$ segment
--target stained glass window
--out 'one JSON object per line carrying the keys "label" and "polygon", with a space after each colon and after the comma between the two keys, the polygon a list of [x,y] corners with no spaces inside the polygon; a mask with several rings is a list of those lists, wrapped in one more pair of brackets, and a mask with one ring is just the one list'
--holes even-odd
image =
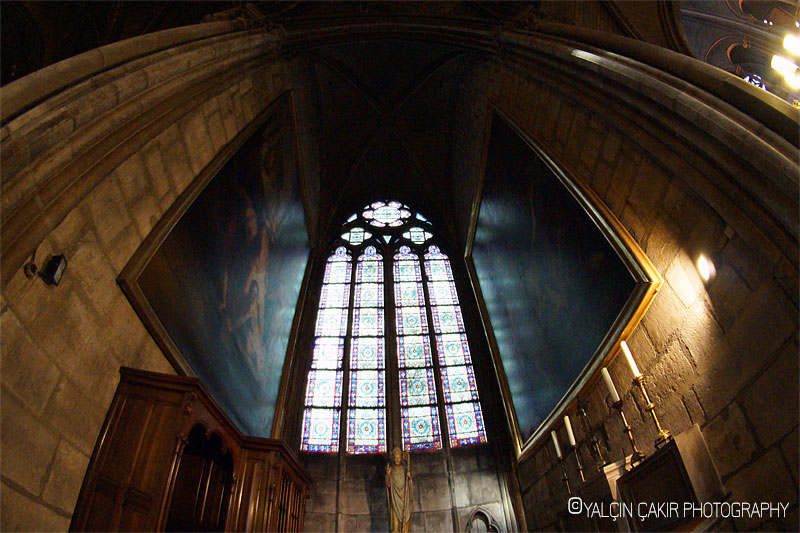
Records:
{"label": "stained glass window", "polygon": [[407,406],[412,405],[427,405],[436,403],[436,391],[433,368],[415,368],[400,371],[400,393],[401,405]]}
{"label": "stained glass window", "polygon": [[314,345],[312,361],[312,369],[340,369],[342,365],[344,347],[342,338],[317,338]]}
{"label": "stained glass window", "polygon": [[323,287],[320,299],[320,308],[335,307],[341,308],[348,306],[349,302],[350,288],[350,284],[334,283],[328,283],[323,285]]}
{"label": "stained glass window", "polygon": [[432,367],[432,363],[430,343],[427,336],[397,336],[398,356],[398,360],[400,368],[409,368]]}
{"label": "stained glass window", "polygon": [[432,234],[418,227],[412,227],[406,232],[402,234],[403,237],[411,241],[416,244],[421,244],[432,238]]}
{"label": "stained glass window", "polygon": [[430,246],[425,256],[425,270],[427,278],[427,287],[432,306],[433,328],[442,382],[442,389],[447,417],[447,429],[451,447],[486,442],[486,436],[471,357],[449,259],[435,246]]}
{"label": "stained glass window", "polygon": [[350,409],[348,412],[347,435],[347,453],[380,453],[385,452],[386,447],[385,443],[386,439],[385,434],[385,411],[382,409]]}
{"label": "stained glass window", "polygon": [[459,446],[469,444],[487,442],[486,437],[484,424],[480,405],[476,402],[446,405],[448,432],[450,436],[450,440],[451,446]]}
{"label": "stained glass window", "polygon": [[330,452],[334,452],[338,451],[339,430],[340,418],[340,411],[336,409],[306,409],[304,415],[301,449],[307,451]]}
{"label": "stained glass window", "polygon": [[383,369],[385,364],[384,359],[385,346],[383,338],[358,337],[352,339],[350,353],[350,369]]}
{"label": "stained glass window", "polygon": [[352,453],[376,453],[385,451],[385,375],[384,354],[385,342],[383,337],[385,328],[384,311],[383,261],[375,246],[367,246],[358,259],[353,312],[350,367],[347,436],[347,452]]}
{"label": "stained glass window", "polygon": [[359,227],[355,227],[341,235],[342,239],[354,245],[359,245],[372,236],[372,234]]}
{"label": "stained glass window", "polygon": [[342,376],[342,372],[338,371],[324,370],[313,370],[309,372],[306,396],[306,405],[317,407],[336,407],[340,406],[341,398]]}
{"label": "stained glass window", "polygon": [[404,449],[409,450],[432,449],[440,449],[442,445],[440,431],[438,412],[436,406],[426,406],[424,407],[417,407],[401,408],[401,421],[403,445]]}
{"label": "stained glass window", "polygon": [[[398,201],[375,201],[347,220],[347,227],[339,233],[346,244],[335,249],[326,262],[314,330],[315,335],[305,392],[301,450],[313,452],[382,453],[387,449],[387,423],[398,424],[398,414],[403,450],[442,449],[444,431],[451,447],[487,442],[477,385],[452,268],[448,257],[436,245],[427,245],[434,239],[430,221]],[[388,266],[378,249],[398,242]],[[386,413],[386,407],[389,396],[399,399],[399,413]],[[395,333],[396,343],[387,347],[384,336],[388,328]],[[384,285],[386,267],[391,267],[392,291]],[[422,258],[416,251],[420,245],[428,246]],[[362,248],[354,266],[352,251]],[[396,364],[387,365],[387,348],[389,357],[396,357]],[[383,307],[387,303],[393,308],[386,314]]]}

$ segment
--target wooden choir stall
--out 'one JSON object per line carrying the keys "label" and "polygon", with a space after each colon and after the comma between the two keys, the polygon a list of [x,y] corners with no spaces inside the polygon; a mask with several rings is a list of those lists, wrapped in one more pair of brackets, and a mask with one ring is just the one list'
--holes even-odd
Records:
{"label": "wooden choir stall", "polygon": [[283,441],[242,435],[196,379],[122,368],[120,382],[95,447],[77,502],[70,529],[79,531],[302,531],[306,496],[311,479]]}

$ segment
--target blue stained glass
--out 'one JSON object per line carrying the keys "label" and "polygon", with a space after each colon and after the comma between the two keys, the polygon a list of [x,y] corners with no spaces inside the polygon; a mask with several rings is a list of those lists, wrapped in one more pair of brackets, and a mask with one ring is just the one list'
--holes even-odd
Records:
{"label": "blue stained glass", "polygon": [[323,337],[316,339],[313,350],[312,365],[312,369],[340,369],[342,365],[343,353],[343,339],[338,337]]}
{"label": "blue stained glass", "polygon": [[353,328],[352,332],[353,336],[383,336],[384,332],[384,316],[383,309],[379,308],[355,308],[353,314]]}
{"label": "blue stained glass", "polygon": [[384,303],[384,295],[383,284],[379,283],[356,283],[355,298],[355,307],[383,307]]}
{"label": "blue stained glass", "polygon": [[447,366],[471,364],[471,358],[467,339],[465,334],[461,333],[459,334],[454,334],[436,335],[436,339],[439,361],[441,366]]}
{"label": "blue stained glass", "polygon": [[306,406],[325,407],[339,407],[341,403],[342,381],[342,372],[329,370],[311,370],[309,374],[306,395]]}
{"label": "blue stained glass", "polygon": [[428,405],[436,403],[436,392],[434,378],[434,371],[430,368],[421,368],[417,369],[408,369],[400,371],[400,394],[401,404],[405,406]]}
{"label": "blue stained glass", "polygon": [[452,447],[476,443],[482,443],[487,442],[483,418],[479,403],[474,402],[449,405],[446,405],[446,410],[448,429],[450,436],[450,442]]}
{"label": "blue stained glass", "polygon": [[335,409],[323,409],[307,408],[304,413],[302,442],[300,448],[304,451],[329,452],[337,452],[340,420],[340,411]]}
{"label": "blue stained glass", "polygon": [[452,272],[448,261],[434,260],[426,260],[425,265],[426,273],[430,281],[452,281],[453,279]]}
{"label": "blue stained glass", "polygon": [[350,359],[350,367],[354,369],[384,369],[384,358],[385,348],[384,339],[379,337],[354,337],[351,342]]}
{"label": "blue stained glass", "polygon": [[476,401],[479,399],[472,365],[468,366],[442,367],[441,369],[443,392],[446,403],[454,403],[466,401]]}
{"label": "blue stained glass", "polygon": [[340,261],[342,262],[330,262],[326,265],[326,269],[324,277],[324,283],[350,283],[352,264],[349,262]]}
{"label": "blue stained glass", "polygon": [[439,421],[437,409],[435,406],[426,406],[424,407],[415,407],[401,408],[401,418],[403,445],[404,450],[431,449],[441,449],[441,441]]}
{"label": "blue stained glass", "polygon": [[348,308],[327,308],[319,310],[315,331],[315,336],[344,336],[346,333]]}
{"label": "blue stained glass", "polygon": [[415,261],[395,261],[394,266],[394,274],[395,282],[414,281],[421,281],[421,272],[418,261],[414,260]]}
{"label": "blue stained glass", "polygon": [[412,253],[409,247],[404,245],[399,248],[397,253],[393,256],[395,260],[399,260],[418,261],[418,258],[416,254]]}
{"label": "blue stained glass", "polygon": [[428,286],[431,303],[433,305],[457,305],[459,302],[454,282],[450,281],[438,281],[436,282],[428,282]]}
{"label": "blue stained glass", "polygon": [[383,407],[385,400],[385,391],[384,372],[376,370],[357,370],[350,373],[350,388],[349,405],[352,407]]}
{"label": "blue stained glass", "polygon": [[414,307],[399,307],[396,309],[397,335],[411,335],[428,334],[428,329],[427,319],[424,308]]}
{"label": "blue stained glass", "polygon": [[380,453],[386,451],[385,436],[385,414],[383,409],[348,409],[347,432],[347,453]]}
{"label": "blue stained glass", "polygon": [[463,321],[459,306],[437,306],[432,308],[432,313],[434,325],[434,331],[437,333],[455,333],[464,331]]}
{"label": "blue stained glass", "polygon": [[425,304],[422,284],[418,282],[400,282],[395,284],[395,303],[399,306],[424,306]]}
{"label": "blue stained glass", "polygon": [[319,308],[335,307],[347,307],[349,304],[350,286],[348,282],[347,284],[324,284],[322,290]]}
{"label": "blue stained glass", "polygon": [[400,368],[411,368],[428,367],[432,366],[431,350],[428,337],[426,336],[397,336],[398,354],[398,359]]}
{"label": "blue stained glass", "polygon": [[381,261],[373,260],[368,260],[366,261],[360,261],[357,266],[356,275],[356,282],[362,282],[379,283],[383,281],[383,269]]}

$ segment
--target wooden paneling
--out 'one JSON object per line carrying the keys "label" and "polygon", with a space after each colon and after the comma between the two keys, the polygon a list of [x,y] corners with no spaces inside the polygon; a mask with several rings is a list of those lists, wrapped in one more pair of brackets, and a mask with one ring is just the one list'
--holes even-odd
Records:
{"label": "wooden paneling", "polygon": [[[120,384],[95,447],[72,520],[71,530],[112,531],[162,531],[168,528],[210,530],[251,531],[301,531],[309,477],[285,444],[276,440],[243,436],[213,401],[196,378],[179,377],[122,368]],[[204,444],[196,438],[199,431],[211,444]],[[187,516],[179,523],[168,518],[177,515]]]}

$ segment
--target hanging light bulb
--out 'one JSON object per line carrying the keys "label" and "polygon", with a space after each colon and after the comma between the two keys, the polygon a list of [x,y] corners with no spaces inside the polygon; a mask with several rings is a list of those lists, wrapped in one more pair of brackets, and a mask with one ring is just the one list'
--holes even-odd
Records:
{"label": "hanging light bulb", "polygon": [[784,39],[783,44],[784,48],[792,54],[795,55],[800,55],[800,37],[796,35],[792,34],[787,34]]}

